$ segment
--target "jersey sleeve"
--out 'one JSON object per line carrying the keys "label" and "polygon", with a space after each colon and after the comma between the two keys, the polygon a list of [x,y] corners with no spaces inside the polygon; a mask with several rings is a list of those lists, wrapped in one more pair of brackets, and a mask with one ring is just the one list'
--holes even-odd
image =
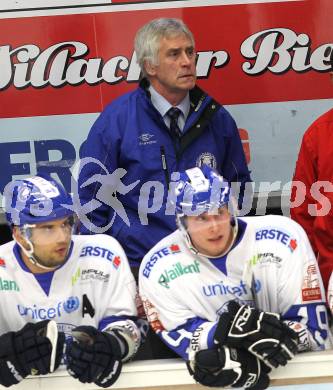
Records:
{"label": "jersey sleeve", "polygon": [[332,272],[329,280],[327,292],[327,300],[331,314],[333,315],[333,272]]}
{"label": "jersey sleeve", "polygon": [[275,243],[269,242],[270,246],[260,247],[270,255],[270,266],[260,264],[260,258],[257,262],[255,272],[261,283],[261,289],[257,293],[259,307],[264,310],[280,313],[283,320],[299,334],[299,351],[313,350],[313,351],[325,349],[331,347],[328,319],[324,289],[317,262],[305,232],[300,225],[286,218],[283,232],[285,236]]}
{"label": "jersey sleeve", "polygon": [[100,320],[97,328],[102,331],[116,331],[121,334],[126,341],[129,348],[129,351],[124,360],[128,360],[131,356],[135,354],[143,340],[147,331],[146,321],[139,318],[139,304],[137,287],[134,278],[130,269],[126,255],[119,243],[111,237],[104,235],[99,235],[103,241],[105,247],[108,241],[108,247],[112,248],[112,256],[108,256],[109,272],[110,277],[107,284],[103,289],[99,307],[100,312],[99,315]]}
{"label": "jersey sleeve", "polygon": [[153,330],[169,348],[175,352],[185,360],[190,360],[197,351],[213,347],[213,338],[217,323],[206,320],[195,315],[189,306],[177,297],[171,289],[167,289],[158,284],[153,278],[147,277],[140,271],[139,282],[139,288],[140,294],[149,324]]}

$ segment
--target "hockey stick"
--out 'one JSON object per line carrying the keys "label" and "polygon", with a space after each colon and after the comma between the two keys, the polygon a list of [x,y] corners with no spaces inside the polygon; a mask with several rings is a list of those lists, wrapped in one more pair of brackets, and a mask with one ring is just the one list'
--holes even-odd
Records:
{"label": "hockey stick", "polygon": [[57,325],[55,321],[54,320],[50,320],[47,325],[46,332],[46,337],[50,340],[52,347],[51,357],[50,360],[50,372],[51,374],[54,370],[56,355],[57,351],[58,331]]}

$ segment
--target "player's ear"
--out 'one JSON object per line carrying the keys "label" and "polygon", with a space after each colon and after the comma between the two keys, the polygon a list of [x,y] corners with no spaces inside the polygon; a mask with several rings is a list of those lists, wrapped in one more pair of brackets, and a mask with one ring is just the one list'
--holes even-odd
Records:
{"label": "player's ear", "polygon": [[149,76],[154,76],[156,73],[156,69],[155,65],[153,65],[150,61],[146,60],[144,63],[144,67],[146,72]]}
{"label": "player's ear", "polygon": [[13,226],[12,230],[12,234],[13,238],[17,241],[18,239],[21,235],[21,234],[18,227],[17,226]]}
{"label": "player's ear", "polygon": [[15,226],[14,226],[12,230],[12,235],[15,241],[22,245],[22,246],[27,247],[28,245],[25,238],[23,236],[19,227]]}

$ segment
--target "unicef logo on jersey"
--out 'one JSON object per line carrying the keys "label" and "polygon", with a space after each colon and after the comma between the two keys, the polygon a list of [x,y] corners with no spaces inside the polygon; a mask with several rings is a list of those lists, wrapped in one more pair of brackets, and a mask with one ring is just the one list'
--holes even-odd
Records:
{"label": "unicef logo on jersey", "polygon": [[70,313],[78,309],[79,307],[79,298],[76,296],[71,296],[73,297],[69,297],[64,303],[63,301],[63,307],[66,312],[66,313]]}
{"label": "unicef logo on jersey", "polygon": [[24,306],[20,304],[17,305],[17,309],[19,314],[23,317],[34,320],[44,320],[57,318],[62,317],[63,314],[67,313],[71,313],[78,309],[80,305],[80,299],[76,296],[71,296],[64,301],[60,301],[49,307],[40,307],[35,304],[28,306]]}
{"label": "unicef logo on jersey", "polygon": [[239,284],[230,285],[221,280],[219,283],[208,285],[202,287],[203,294],[207,297],[224,296],[229,296],[234,298],[238,298],[242,299],[247,296],[252,296],[252,290],[255,292],[255,293],[259,293],[261,289],[261,282],[256,278],[252,283],[252,289],[247,284],[242,280],[239,281]]}

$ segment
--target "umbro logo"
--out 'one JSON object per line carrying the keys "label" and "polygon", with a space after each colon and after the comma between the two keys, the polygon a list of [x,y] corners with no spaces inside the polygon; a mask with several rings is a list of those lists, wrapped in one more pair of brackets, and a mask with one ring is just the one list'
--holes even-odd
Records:
{"label": "umbro logo", "polygon": [[157,142],[155,139],[151,139],[156,136],[153,135],[155,134],[143,133],[138,137],[139,139],[139,145],[146,145],[153,144]]}

